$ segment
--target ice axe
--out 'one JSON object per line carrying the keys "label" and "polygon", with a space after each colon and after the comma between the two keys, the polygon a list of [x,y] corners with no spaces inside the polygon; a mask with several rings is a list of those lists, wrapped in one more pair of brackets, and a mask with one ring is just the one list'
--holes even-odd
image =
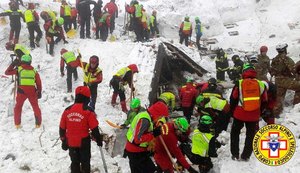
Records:
{"label": "ice axe", "polygon": [[169,158],[171,161],[173,165],[178,173],[180,172],[176,164],[173,159],[171,154],[170,153],[170,152],[165,143],[162,137],[163,136],[159,136],[159,138],[164,147],[164,148],[166,151],[169,157]]}
{"label": "ice axe", "polygon": [[[107,165],[105,160],[103,150],[101,146],[99,146],[100,151],[101,155],[101,158],[103,162],[103,166],[105,171],[105,173],[108,173]],[[98,127],[100,132],[103,133],[103,132],[100,127]]]}

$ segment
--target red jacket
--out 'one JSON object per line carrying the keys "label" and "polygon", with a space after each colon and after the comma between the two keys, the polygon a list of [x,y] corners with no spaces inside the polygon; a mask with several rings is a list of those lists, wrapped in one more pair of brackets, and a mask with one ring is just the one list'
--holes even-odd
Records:
{"label": "red jacket", "polygon": [[89,136],[89,131],[93,129],[98,127],[98,120],[96,119],[96,115],[93,111],[88,108],[88,106],[86,107],[83,106],[83,103],[76,103],[70,106],[71,107],[66,108],[62,115],[60,123],[60,128],[64,130],[66,130],[66,136],[67,142],[69,147],[80,147],[81,145],[81,140]]}
{"label": "red jacket", "polygon": [[[231,94],[230,99],[231,110],[233,113],[234,118],[235,118],[241,121],[250,122],[254,122],[259,121],[259,118],[261,114],[261,110],[262,110],[266,107],[267,99],[267,94],[266,90],[264,90],[260,97],[261,103],[261,108],[253,111],[246,111],[242,108],[243,107],[238,105],[240,97],[239,94],[239,86],[240,85],[236,84],[233,89]],[[256,72],[255,70],[247,70],[242,74],[242,78],[244,79],[249,78],[255,78],[257,73]]]}
{"label": "red jacket", "polygon": [[109,13],[109,14],[113,16],[114,15],[116,15],[117,17],[118,13],[118,9],[117,5],[113,2],[110,2],[106,4],[103,9]]}
{"label": "red jacket", "polygon": [[[25,93],[36,93],[36,91],[41,92],[42,92],[42,85],[40,77],[37,71],[35,74],[35,80],[36,86],[23,86],[18,84],[18,88],[23,89],[21,90],[28,91]],[[15,68],[15,67],[11,65],[6,69],[5,74],[6,75],[18,75],[17,68]],[[22,68],[27,69],[25,70],[30,70],[34,69],[31,65],[23,64],[21,64]]]}
{"label": "red jacket", "polygon": [[72,8],[71,11],[71,19],[76,19],[77,17],[78,12],[76,8]]}
{"label": "red jacket", "polygon": [[[175,131],[174,124],[173,122],[168,122],[167,125],[169,129],[168,134],[166,135],[161,135],[172,156],[176,158],[179,163],[186,169],[188,169],[190,166],[185,157],[178,146],[178,138]],[[165,171],[167,170],[171,173],[173,173],[173,165],[164,147],[159,138],[156,139],[155,148],[155,153],[154,158],[156,163]]]}
{"label": "red jacket", "polygon": [[179,97],[180,95],[181,105],[183,107],[190,107],[194,105],[195,101],[196,98],[198,93],[193,84],[191,83],[186,83],[188,84],[184,86],[180,89],[180,93]]}
{"label": "red jacket", "polygon": [[134,142],[132,143],[127,140],[127,142],[125,147],[126,151],[131,152],[145,152],[147,151],[147,147],[141,147],[138,145],[144,142],[149,142],[153,140],[154,138],[153,134],[151,132],[147,132],[148,129],[150,125],[150,122],[146,119],[140,119],[138,123],[137,124],[134,136]]}

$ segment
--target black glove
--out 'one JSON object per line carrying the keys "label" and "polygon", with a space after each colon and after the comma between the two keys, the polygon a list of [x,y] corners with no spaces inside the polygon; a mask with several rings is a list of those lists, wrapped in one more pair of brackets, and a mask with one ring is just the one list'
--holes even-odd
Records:
{"label": "black glove", "polygon": [[64,151],[68,150],[68,149],[67,141],[66,140],[62,140],[62,146],[61,146]]}
{"label": "black glove", "polygon": [[13,66],[18,66],[20,62],[18,59],[16,59],[10,64]]}
{"label": "black glove", "polygon": [[160,135],[161,135],[161,126],[157,127],[153,130],[153,136],[156,137]]}
{"label": "black glove", "polygon": [[37,91],[37,95],[38,99],[41,99],[42,98],[42,94],[41,91]]}
{"label": "black glove", "polygon": [[135,87],[132,87],[131,90],[134,91],[135,91]]}
{"label": "black glove", "polygon": [[198,173],[198,171],[196,171],[191,165],[188,169],[188,172],[191,173]]}
{"label": "black glove", "polygon": [[69,42],[65,40],[64,39],[64,44],[68,44]]}
{"label": "black glove", "polygon": [[121,129],[124,129],[128,126],[124,124],[123,124],[119,125],[121,126]]}
{"label": "black glove", "polygon": [[64,72],[61,72],[61,77],[63,77],[65,75]]}
{"label": "black glove", "polygon": [[101,133],[100,136],[97,140],[96,138],[96,141],[97,145],[101,147],[103,146],[103,135]]}

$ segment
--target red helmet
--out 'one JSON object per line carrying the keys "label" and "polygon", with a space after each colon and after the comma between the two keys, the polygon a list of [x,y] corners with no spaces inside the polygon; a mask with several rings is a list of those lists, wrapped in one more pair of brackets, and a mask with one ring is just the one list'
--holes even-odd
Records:
{"label": "red helmet", "polygon": [[92,64],[97,64],[98,66],[99,62],[99,57],[95,55],[91,56],[89,61],[91,65]]}
{"label": "red helmet", "polygon": [[268,51],[268,47],[266,46],[261,46],[260,51],[261,52],[267,52]]}
{"label": "red helmet", "polygon": [[15,46],[16,45],[11,42],[7,42],[5,46],[6,50],[13,50]]}
{"label": "red helmet", "polygon": [[167,117],[169,113],[168,111],[168,107],[163,102],[159,101],[157,102],[148,108],[148,112],[149,112],[152,118],[152,120],[156,120],[158,118],[163,117]]}
{"label": "red helmet", "polygon": [[78,87],[77,87],[75,91],[75,95],[81,94],[82,95],[86,97],[90,97],[91,95],[89,87],[85,86],[80,86]]}
{"label": "red helmet", "polygon": [[136,64],[131,64],[127,67],[134,73],[136,72],[137,74],[139,72],[138,69],[138,68]]}
{"label": "red helmet", "polygon": [[67,52],[69,51],[67,50],[63,48],[62,48],[60,52],[61,56],[62,55]]}
{"label": "red helmet", "polygon": [[35,9],[35,4],[33,3],[28,3],[28,9]]}

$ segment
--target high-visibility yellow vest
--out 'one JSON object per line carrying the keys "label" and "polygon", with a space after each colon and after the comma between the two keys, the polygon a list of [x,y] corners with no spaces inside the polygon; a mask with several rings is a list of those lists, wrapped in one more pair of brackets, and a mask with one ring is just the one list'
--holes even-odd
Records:
{"label": "high-visibility yellow vest", "polygon": [[16,44],[14,50],[15,54],[17,50],[21,50],[19,51],[23,52],[24,55],[30,55],[30,51],[24,47],[24,46],[20,44]]}
{"label": "high-visibility yellow vest", "polygon": [[62,6],[64,9],[64,16],[71,16],[71,7],[68,5],[62,5]]}
{"label": "high-visibility yellow vest", "polygon": [[31,70],[23,69],[23,67],[22,66],[18,66],[18,75],[19,85],[22,86],[35,86],[35,77],[36,71],[35,69]]}
{"label": "high-visibility yellow vest", "polygon": [[53,22],[54,21],[56,20],[56,15],[52,10],[48,10],[47,12]]}
{"label": "high-visibility yellow vest", "polygon": [[31,10],[26,10],[24,13],[25,22],[27,23],[32,22],[36,21],[35,20],[35,16],[34,18],[33,11]]}
{"label": "high-visibility yellow vest", "polygon": [[190,22],[184,21],[183,27],[183,31],[189,31],[191,29],[192,23]]}
{"label": "high-visibility yellow vest", "polygon": [[96,70],[94,73],[88,72],[88,71],[90,64],[86,64],[85,68],[84,69],[84,73],[85,71],[84,76],[84,81],[85,83],[89,83],[94,81],[98,78],[96,76],[102,71],[98,66]]}
{"label": "high-visibility yellow vest", "polygon": [[123,78],[128,71],[130,71],[130,68],[126,67],[125,67],[121,69],[114,75],[119,77],[122,78]]}
{"label": "high-visibility yellow vest", "polygon": [[74,53],[70,51],[66,52],[62,55],[62,57],[67,64],[71,62],[76,61],[76,57]]}
{"label": "high-visibility yellow vest", "polygon": [[150,18],[150,26],[153,27],[154,26],[155,16],[152,15]]}
{"label": "high-visibility yellow vest", "polygon": [[133,5],[135,6],[135,17],[142,17],[142,6],[138,4]]}
{"label": "high-visibility yellow vest", "polygon": [[225,100],[215,97],[210,97],[210,101],[205,105],[205,108],[211,108],[215,110],[222,111],[223,111],[223,110],[227,103],[227,100]]}
{"label": "high-visibility yellow vest", "polygon": [[210,93],[206,92],[208,93],[202,93],[202,94],[204,97],[205,98],[213,97],[222,98],[222,95],[221,95],[217,93]]}
{"label": "high-visibility yellow vest", "polygon": [[209,143],[211,139],[214,136],[210,133],[204,133],[199,131],[199,129],[195,129],[192,136],[192,153],[199,155],[203,157],[208,157],[209,155],[208,156],[209,147]]}
{"label": "high-visibility yellow vest", "polygon": [[147,22],[147,13],[144,11],[142,11],[142,22]]}
{"label": "high-visibility yellow vest", "polygon": [[[147,131],[148,132],[154,131],[153,130],[153,124],[151,120],[151,118],[147,111],[143,111],[145,112],[142,112],[136,115],[132,121],[129,128],[127,133],[126,135],[127,139],[130,143],[134,143],[134,135],[137,129],[136,128],[137,125],[140,119],[147,119],[150,123],[150,125]],[[148,142],[145,142],[138,145],[141,147],[146,147],[148,146]]]}

